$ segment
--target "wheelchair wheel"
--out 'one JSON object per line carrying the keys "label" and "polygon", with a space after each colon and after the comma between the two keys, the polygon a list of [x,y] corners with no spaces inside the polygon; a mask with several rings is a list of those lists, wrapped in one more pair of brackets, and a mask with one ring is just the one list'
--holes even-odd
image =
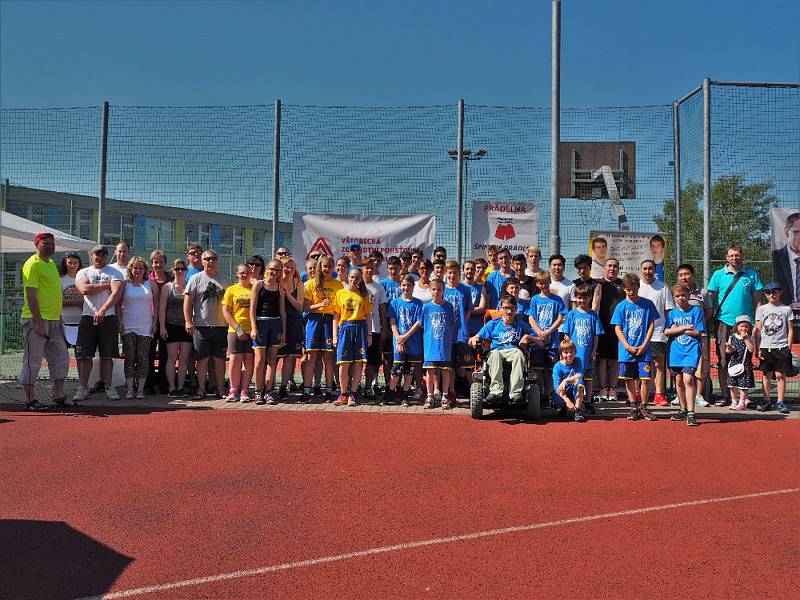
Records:
{"label": "wheelchair wheel", "polygon": [[477,419],[482,418],[483,412],[483,386],[482,382],[476,381],[471,384],[470,389],[470,411],[472,418]]}
{"label": "wheelchair wheel", "polygon": [[527,396],[526,417],[528,420],[535,421],[540,418],[541,408],[540,404],[541,400],[539,387],[536,383],[532,383],[528,390]]}

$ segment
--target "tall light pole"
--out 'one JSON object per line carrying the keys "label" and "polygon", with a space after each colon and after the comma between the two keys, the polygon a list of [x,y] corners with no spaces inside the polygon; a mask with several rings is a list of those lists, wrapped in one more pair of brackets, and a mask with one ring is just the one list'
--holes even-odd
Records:
{"label": "tall light pole", "polygon": [[560,0],[552,0],[552,30],[551,99],[551,186],[550,209],[551,214],[550,249],[551,254],[559,254],[561,245],[560,226],[559,162],[560,126],[560,51],[561,7]]}
{"label": "tall light pole", "polygon": [[[487,155],[487,150],[482,148],[477,150],[473,156],[471,148],[463,148],[461,155],[461,162],[464,166],[463,170],[464,178],[464,187],[468,199],[468,162],[480,160]],[[462,262],[462,247],[461,222],[463,214],[463,195],[459,193],[458,201],[459,203],[457,213],[458,213],[457,232],[456,240],[457,246],[456,252],[458,261]],[[459,153],[457,148],[449,148],[448,155],[458,163]],[[461,178],[459,172],[459,181]]]}

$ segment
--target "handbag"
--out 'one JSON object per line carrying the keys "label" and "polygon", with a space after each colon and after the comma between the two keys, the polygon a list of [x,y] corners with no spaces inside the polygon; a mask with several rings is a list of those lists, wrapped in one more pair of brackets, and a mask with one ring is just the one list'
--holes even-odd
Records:
{"label": "handbag", "polygon": [[743,375],[745,371],[745,363],[747,356],[748,351],[745,346],[745,351],[742,358],[742,362],[735,364],[729,364],[728,369],[727,367],[728,376],[733,377],[737,377]]}

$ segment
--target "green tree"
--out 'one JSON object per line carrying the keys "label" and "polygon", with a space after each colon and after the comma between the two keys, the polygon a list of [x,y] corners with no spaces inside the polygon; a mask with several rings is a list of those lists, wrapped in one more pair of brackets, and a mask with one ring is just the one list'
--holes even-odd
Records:
{"label": "green tree", "polygon": [[[742,246],[746,262],[761,272],[762,277],[771,278],[770,229],[769,211],[779,198],[771,193],[774,186],[773,182],[745,183],[746,174],[735,174],[722,177],[713,183],[711,198],[711,260],[718,265],[725,257],[727,247],[733,243]],[[693,264],[700,274],[703,258],[703,186],[701,182],[689,181],[681,192],[681,247],[683,260]],[[672,198],[665,201],[661,214],[655,215],[654,220],[660,231],[673,232],[675,225],[675,203]],[[675,243],[668,246],[668,268],[675,268]]]}

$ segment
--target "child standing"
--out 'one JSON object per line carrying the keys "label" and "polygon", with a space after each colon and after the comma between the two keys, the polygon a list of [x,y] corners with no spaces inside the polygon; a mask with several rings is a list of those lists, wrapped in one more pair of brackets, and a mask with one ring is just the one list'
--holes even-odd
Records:
{"label": "child standing", "polygon": [[574,422],[586,422],[583,413],[583,403],[585,395],[584,374],[581,361],[576,355],[576,345],[569,339],[563,339],[559,345],[560,359],[553,368],[553,391],[551,395],[551,399],[554,407],[559,407],[559,412],[563,416],[574,412]]}
{"label": "child standing", "polygon": [[229,372],[230,390],[225,402],[249,402],[250,398],[248,393],[254,366],[254,352],[251,334],[252,328],[250,307],[253,286],[251,280],[249,271],[246,264],[239,264],[236,268],[236,274],[238,282],[228,287],[225,292],[222,303],[223,316],[228,324],[227,341],[230,360]]}
{"label": "child standing", "polygon": [[[752,336],[752,323],[749,315],[741,315],[736,318],[734,334],[729,337],[726,343],[726,352],[728,356],[728,377],[727,382],[731,392],[731,402],[730,409],[742,411],[747,409],[749,389],[754,387],[754,373],[752,361],[752,356],[755,351],[755,346]],[[730,375],[730,366],[742,364],[743,369],[740,375]]]}
{"label": "child standing", "polygon": [[645,407],[648,400],[651,377],[652,359],[650,344],[658,314],[656,307],[649,299],[638,297],[639,285],[639,276],[631,273],[625,275],[622,281],[626,298],[616,306],[611,321],[618,339],[619,379],[624,380],[631,408],[628,420],[644,419],[655,421],[657,417]]}
{"label": "child standing", "polygon": [[413,276],[407,275],[402,278],[401,287],[402,295],[389,303],[388,315],[393,336],[394,354],[389,388],[381,404],[385,404],[395,399],[400,378],[405,376],[402,383],[402,406],[408,406],[410,401],[408,397],[412,378],[416,380],[418,389],[422,390],[422,360],[423,356],[422,321],[422,301],[412,296],[415,283]]}
{"label": "child standing", "polygon": [[667,365],[675,378],[676,387],[680,410],[670,418],[675,421],[686,420],[688,426],[697,426],[694,411],[695,407],[696,387],[695,374],[702,358],[701,347],[701,337],[705,329],[702,307],[689,305],[690,289],[683,284],[676,284],[671,288],[676,307],[670,310],[666,318],[664,333],[670,340]]}
{"label": "child standing", "polygon": [[475,363],[473,354],[468,345],[469,335],[468,324],[473,308],[471,291],[469,287],[461,283],[460,278],[461,266],[456,260],[448,260],[445,264],[445,280],[444,299],[452,305],[454,310],[454,334],[452,356],[454,372],[447,394],[447,400],[452,407],[456,402],[456,384],[459,383],[459,390],[467,396],[470,384],[469,375]]}
{"label": "child standing", "polygon": [[568,313],[561,328],[562,333],[574,343],[576,348],[576,356],[580,361],[583,368],[583,378],[585,389],[585,403],[587,411],[591,414],[595,413],[594,403],[592,401],[592,393],[593,369],[600,335],[604,334],[604,329],[597,313],[589,308],[592,292],[588,285],[581,284],[575,291],[575,299],[576,307]]}
{"label": "child standing", "polygon": [[452,373],[452,349],[454,337],[454,311],[451,304],[444,300],[444,283],[439,280],[432,280],[429,285],[433,300],[423,305],[422,316],[424,361],[423,368],[426,372],[426,379],[427,397],[423,408],[428,409],[434,408],[434,402],[441,400],[443,410],[452,408],[449,401],[442,397],[441,390],[448,390]]}
{"label": "child standing", "polygon": [[533,276],[539,293],[531,298],[530,307],[528,311],[529,323],[538,336],[544,343],[544,349],[534,349],[532,355],[533,367],[541,371],[547,394],[552,393],[551,382],[551,370],[554,362],[559,355],[559,349],[560,337],[558,331],[567,313],[567,309],[560,297],[550,292],[551,279],[546,271],[539,271]]}
{"label": "child standing", "polygon": [[769,303],[758,306],[755,314],[757,347],[759,354],[764,394],[764,400],[756,406],[758,411],[766,411],[771,409],[771,381],[773,373],[777,382],[777,402],[776,406],[780,413],[786,414],[790,412],[785,403],[786,375],[790,368],[792,359],[791,346],[793,342],[792,309],[780,303],[781,287],[777,282],[770,282],[762,289]]}
{"label": "child standing", "polygon": [[334,405],[357,406],[356,392],[361,382],[362,369],[367,358],[367,349],[374,342],[370,333],[372,326],[372,306],[369,292],[364,281],[361,268],[355,267],[348,274],[348,287],[338,290],[334,298],[333,329],[333,339],[337,340],[336,347],[336,354],[341,392]]}

